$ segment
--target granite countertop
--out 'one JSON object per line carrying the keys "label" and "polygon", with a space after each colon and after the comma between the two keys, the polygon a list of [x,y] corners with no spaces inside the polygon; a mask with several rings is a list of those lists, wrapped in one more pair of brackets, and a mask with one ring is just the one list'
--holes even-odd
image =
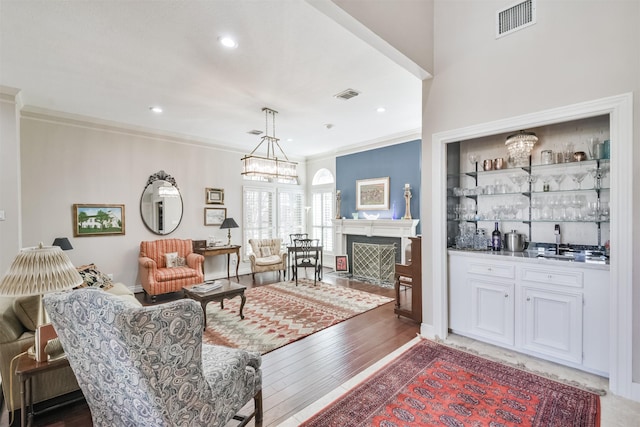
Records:
{"label": "granite countertop", "polygon": [[448,248],[449,253],[465,256],[482,258],[493,257],[510,261],[514,261],[532,263],[571,267],[572,266],[583,268],[602,270],[610,270],[609,259],[603,259],[591,260],[579,255],[574,257],[566,256],[556,257],[547,253],[546,257],[539,257],[539,252],[535,251],[512,252],[506,251],[495,252],[490,250],[484,251],[467,250],[452,248]]}

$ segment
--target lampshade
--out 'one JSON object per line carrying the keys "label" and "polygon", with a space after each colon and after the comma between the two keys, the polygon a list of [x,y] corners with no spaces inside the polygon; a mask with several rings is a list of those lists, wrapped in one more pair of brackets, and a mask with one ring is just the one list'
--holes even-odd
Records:
{"label": "lampshade", "polygon": [[55,238],[52,244],[52,246],[57,246],[61,248],[64,251],[73,249],[73,248],[67,237],[57,237],[59,238]]}
{"label": "lampshade", "polygon": [[231,228],[237,228],[239,227],[237,223],[236,223],[234,219],[229,217],[224,220],[220,227],[222,229],[229,229],[228,232],[228,240],[227,245],[230,246],[231,244]]}
{"label": "lampshade", "polygon": [[18,254],[0,284],[0,295],[13,296],[23,296],[40,295],[51,292],[69,289],[80,284],[84,281],[67,256],[59,246],[52,246],[44,247],[41,243],[39,247],[23,248]]}
{"label": "lampshade", "polygon": [[233,218],[226,218],[221,225],[220,228],[223,229],[237,228],[239,227],[238,225]]}

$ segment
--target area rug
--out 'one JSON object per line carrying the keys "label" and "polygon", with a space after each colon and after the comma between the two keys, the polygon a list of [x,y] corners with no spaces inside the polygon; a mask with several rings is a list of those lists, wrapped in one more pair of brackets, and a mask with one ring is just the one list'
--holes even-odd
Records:
{"label": "area rug", "polygon": [[302,424],[306,427],[405,426],[534,426],[538,427],[561,426],[592,427],[599,426],[600,412],[599,406],[600,402],[597,395],[514,368],[426,340],[422,340],[413,346],[344,395]]}
{"label": "area rug", "polygon": [[205,343],[215,344],[255,351],[263,354],[389,302],[394,299],[349,288],[318,282],[314,285],[313,280],[300,279],[297,287],[294,281],[281,282],[245,290],[246,303],[243,309],[244,319],[239,318],[240,297],[224,301],[224,309],[220,310],[220,304],[212,302],[206,306],[207,324],[203,339]]}

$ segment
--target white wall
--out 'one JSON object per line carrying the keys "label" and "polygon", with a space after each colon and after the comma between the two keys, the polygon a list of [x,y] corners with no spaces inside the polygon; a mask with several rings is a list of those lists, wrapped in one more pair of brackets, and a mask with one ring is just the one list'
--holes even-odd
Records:
{"label": "white wall", "polygon": [[[431,135],[436,133],[628,92],[634,92],[634,142],[640,141],[640,38],[640,1],[563,1],[537,0],[537,24],[500,39],[495,39],[494,27],[495,11],[512,4],[511,0],[474,2],[449,0],[436,2],[434,8],[434,78],[423,83],[423,165],[431,164]],[[634,380],[640,379],[640,270],[634,270]],[[430,325],[433,321],[431,276],[423,277],[423,322]],[[429,168],[423,168],[427,173],[423,177],[423,222],[429,224],[434,220],[428,208],[431,197]],[[640,227],[635,227],[633,236],[635,265],[640,265]],[[424,245],[431,239],[430,227],[423,227]],[[431,259],[423,256],[423,271],[431,271]],[[640,170],[631,177],[636,187],[640,184]],[[640,194],[633,201],[635,213],[640,207]],[[640,161],[640,150],[634,150],[634,161]]]}
{"label": "white wall", "polygon": [[20,143],[19,114],[19,90],[0,86],[0,210],[4,211],[5,220],[0,222],[0,274],[4,275],[21,247],[20,232],[21,228],[20,211]]}
{"label": "white wall", "polygon": [[[94,262],[104,273],[114,273],[114,279],[132,287],[139,282],[137,261],[140,241],[167,238],[205,239],[211,235],[226,242],[226,230],[204,225],[204,207],[227,207],[227,216],[233,217],[242,228],[242,198],[241,153],[222,150],[146,136],[121,129],[64,120],[25,113],[21,124],[23,224],[23,245],[30,246],[39,243],[51,244],[55,237],[68,236],[74,248],[67,253],[74,264],[79,265]],[[184,203],[183,219],[176,231],[164,237],[155,235],[147,230],[140,217],[139,202],[148,177],[161,169],[176,178]],[[122,236],[73,237],[72,207],[73,203],[104,203],[125,204],[125,220],[126,234]],[[226,277],[226,258],[221,256],[206,258],[205,270],[207,277]],[[205,205],[205,187],[224,188],[224,205]],[[232,230],[232,243],[243,245],[241,228]],[[249,265],[245,263],[240,266],[240,273],[250,271]],[[304,180],[305,169],[302,164],[301,171]]]}

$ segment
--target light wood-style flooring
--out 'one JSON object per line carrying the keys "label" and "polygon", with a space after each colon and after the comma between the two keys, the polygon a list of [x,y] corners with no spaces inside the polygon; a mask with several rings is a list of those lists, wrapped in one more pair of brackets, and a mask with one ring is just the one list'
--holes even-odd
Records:
{"label": "light wood-style flooring", "polygon": [[[263,426],[276,426],[379,360],[391,352],[414,338],[419,331],[419,324],[407,319],[397,317],[393,311],[395,303],[391,302],[273,351],[263,356],[263,397],[264,415]],[[87,427],[92,425],[90,412],[86,403],[82,402],[41,415],[35,419],[34,426],[61,427]],[[326,274],[322,281],[391,297],[394,298],[394,290]],[[260,273],[253,284],[251,275],[240,276],[240,283],[248,287],[261,286],[279,281],[278,273]],[[181,293],[158,297],[157,304],[182,297]],[[0,416],[0,427],[8,426],[8,415],[4,405]],[[148,304],[141,294],[137,296],[144,304]]]}

